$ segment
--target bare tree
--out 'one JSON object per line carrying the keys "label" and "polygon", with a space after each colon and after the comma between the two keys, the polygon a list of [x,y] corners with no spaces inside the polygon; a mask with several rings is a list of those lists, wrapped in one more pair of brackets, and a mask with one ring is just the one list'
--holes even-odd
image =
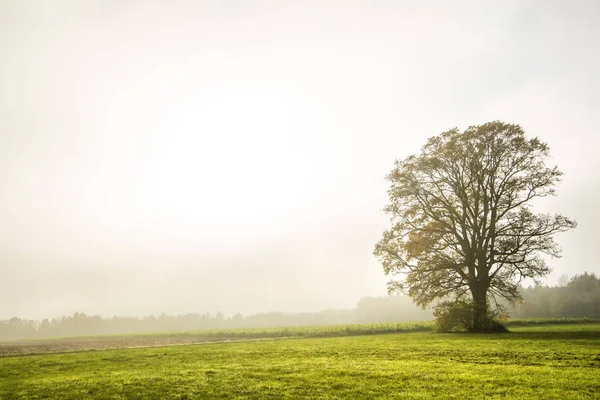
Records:
{"label": "bare tree", "polygon": [[504,298],[512,302],[519,299],[519,283],[526,278],[541,278],[550,272],[543,255],[558,257],[561,251],[553,239],[554,234],[576,227],[576,223],[562,215],[535,214],[532,209],[532,200],[556,194],[554,189],[563,174],[555,167],[550,168],[545,165],[545,160],[549,155],[549,147],[537,138],[528,139],[520,126],[495,121],[478,126],[471,126],[463,132],[453,129],[429,139],[419,155],[414,155],[397,162],[387,178],[391,184],[386,212],[391,218],[391,227],[377,244],[374,253],[382,264],[385,273],[393,278],[388,284],[389,293],[405,291],[423,308],[438,299],[450,298],[459,299],[471,297],[473,304],[473,331],[485,331],[489,325],[488,308],[490,299]]}

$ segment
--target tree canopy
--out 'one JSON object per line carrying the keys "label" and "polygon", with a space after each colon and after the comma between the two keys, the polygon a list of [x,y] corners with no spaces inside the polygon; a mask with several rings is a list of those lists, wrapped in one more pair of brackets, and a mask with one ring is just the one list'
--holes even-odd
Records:
{"label": "tree canopy", "polygon": [[390,183],[388,204],[384,211],[390,216],[391,226],[376,245],[374,253],[383,266],[384,272],[392,278],[388,284],[389,293],[405,291],[423,308],[441,299],[470,300],[473,305],[473,330],[484,331],[488,328],[490,300],[506,299],[511,302],[520,299],[519,284],[524,279],[545,277],[550,271],[546,261],[547,256],[559,257],[560,250],[552,235],[576,227],[574,221],[562,215],[535,214],[532,206],[535,199],[554,195],[562,174],[556,167],[548,167],[545,162],[549,155],[549,147],[537,138],[528,138],[520,126],[497,121],[470,127],[463,132],[452,129],[429,139],[420,153],[396,162],[387,178]]}

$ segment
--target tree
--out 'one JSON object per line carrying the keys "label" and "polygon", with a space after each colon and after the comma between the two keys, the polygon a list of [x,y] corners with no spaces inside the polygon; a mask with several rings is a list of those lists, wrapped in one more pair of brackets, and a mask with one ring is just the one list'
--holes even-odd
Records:
{"label": "tree", "polygon": [[550,168],[544,164],[549,152],[548,146],[537,138],[528,139],[520,126],[496,121],[470,127],[463,132],[453,129],[429,139],[420,154],[396,162],[387,179],[391,184],[388,204],[384,210],[390,217],[391,228],[384,232],[374,251],[386,274],[392,278],[388,283],[388,292],[407,292],[419,306],[425,307],[439,300],[473,301],[473,331],[487,331],[490,325],[489,310],[491,302],[504,298],[512,303],[520,298],[519,283],[526,278],[538,279],[551,272],[545,261],[545,256],[560,257],[560,250],[552,235],[575,227],[576,223],[562,215],[534,214],[531,203],[536,199],[554,195],[562,174],[556,167]]}

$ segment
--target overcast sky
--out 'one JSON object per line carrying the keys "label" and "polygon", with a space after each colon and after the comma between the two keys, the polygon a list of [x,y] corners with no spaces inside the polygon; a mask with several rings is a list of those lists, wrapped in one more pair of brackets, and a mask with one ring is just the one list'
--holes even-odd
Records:
{"label": "overcast sky", "polygon": [[351,308],[362,296],[386,294],[386,279],[371,251],[389,221],[381,210],[387,201],[385,176],[395,160],[418,152],[427,138],[448,129],[498,120],[519,124],[551,146],[553,160],[565,174],[558,196],[542,205],[541,211],[560,212],[576,219],[580,227],[557,238],[564,251],[563,259],[551,261],[554,271],[547,283],[585,271],[599,273],[600,135],[600,1],[244,1],[0,1],[0,317],[44,318],[80,311],[110,315],[206,312],[312,311],[327,308]]}

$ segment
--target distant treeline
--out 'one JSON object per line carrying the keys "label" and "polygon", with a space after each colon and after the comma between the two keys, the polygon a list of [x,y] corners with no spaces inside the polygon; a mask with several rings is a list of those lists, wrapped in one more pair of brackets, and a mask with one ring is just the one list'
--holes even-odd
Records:
{"label": "distant treeline", "polygon": [[[431,311],[422,309],[414,305],[408,296],[389,296],[385,297],[368,297],[360,300],[354,310],[328,310],[312,313],[290,313],[274,312],[262,313],[246,316],[239,314],[227,317],[220,313],[214,314],[189,314],[173,316],[166,315],[139,317],[119,317],[105,318],[78,313],[68,316],[38,321],[15,318],[5,321],[0,321],[0,340],[28,338],[136,333],[167,332],[214,329],[253,328],[365,323],[415,321],[429,320],[433,318]],[[525,301],[509,310],[512,317],[520,318],[541,317],[583,317],[600,318],[600,279],[593,274],[586,273],[564,281],[556,287],[538,286],[523,289],[522,294]]]}
{"label": "distant treeline", "polygon": [[510,316],[517,318],[575,317],[586,317],[600,319],[600,278],[594,274],[587,272],[569,279],[563,278],[561,283],[557,286],[552,287],[540,285],[523,289],[522,292],[523,302],[509,309]]}
{"label": "distant treeline", "polygon": [[217,329],[253,328],[281,327],[365,323],[415,321],[431,320],[432,316],[430,311],[425,311],[414,305],[408,296],[389,296],[387,297],[370,297],[361,299],[354,310],[327,310],[311,313],[296,313],[268,312],[245,316],[238,313],[228,317],[219,312],[215,314],[197,314],[191,313],[177,316],[163,314],[156,316],[152,315],[143,317],[120,317],[104,318],[78,312],[73,315],[39,321],[14,318],[0,322],[0,340],[6,339],[94,335],[133,333],[167,332]]}

